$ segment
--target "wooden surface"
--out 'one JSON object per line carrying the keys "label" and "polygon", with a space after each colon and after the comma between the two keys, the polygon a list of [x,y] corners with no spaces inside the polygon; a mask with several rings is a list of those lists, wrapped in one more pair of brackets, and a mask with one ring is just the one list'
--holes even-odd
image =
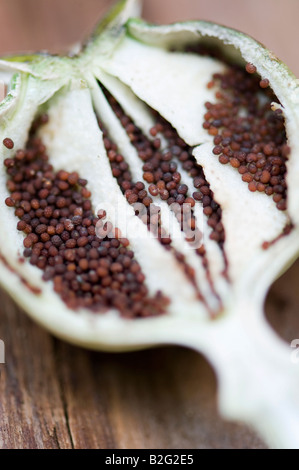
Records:
{"label": "wooden surface", "polygon": [[[216,381],[212,370],[204,358],[191,350],[173,347],[167,347],[133,353],[113,354],[90,352],[64,343],[54,338],[29,320],[26,315],[15,306],[14,302],[1,292],[0,336],[6,343],[6,364],[0,366],[0,448],[164,448],[168,449],[185,448],[264,448],[263,443],[245,427],[223,421],[218,415],[216,407]],[[267,311],[275,327],[288,342],[299,336],[299,292],[297,287],[299,276],[299,261],[273,287],[267,301]]]}
{"label": "wooden surface", "polygon": [[[111,354],[90,352],[69,345],[55,339],[28,319],[5,293],[0,292],[1,311],[0,316],[0,339],[4,339],[6,350],[6,364],[0,366],[0,448],[256,448],[264,447],[263,443],[244,426],[225,422],[218,416],[216,406],[216,381],[212,370],[203,357],[192,351],[183,348],[169,347],[135,353]],[[0,52],[24,49],[45,49],[60,50],[88,32],[95,21],[95,13],[105,10],[110,1],[88,0],[51,0],[51,9],[49,0],[0,0]],[[241,28],[264,41],[299,72],[292,45],[298,43],[298,29],[286,28],[283,35],[281,29],[298,17],[299,2],[295,0],[276,0],[274,12],[268,8],[272,0],[246,2],[237,0],[190,1],[176,3],[177,8],[170,8],[170,0],[163,1],[163,9],[157,13],[158,1],[146,2],[146,14],[149,19],[176,20],[178,15],[203,17]],[[273,287],[267,301],[267,312],[272,324],[288,342],[299,336],[299,291],[297,287],[299,279],[299,261]],[[262,12],[258,7],[262,2],[264,7]],[[177,12],[184,3],[184,11]]]}

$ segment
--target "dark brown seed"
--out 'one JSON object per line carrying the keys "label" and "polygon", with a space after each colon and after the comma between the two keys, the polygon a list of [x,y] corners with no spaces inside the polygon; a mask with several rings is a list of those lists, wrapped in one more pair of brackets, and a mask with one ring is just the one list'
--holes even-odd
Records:
{"label": "dark brown seed", "polygon": [[281,201],[282,199],[282,195],[280,194],[274,194],[273,199],[275,203],[277,203]]}
{"label": "dark brown seed", "polygon": [[202,196],[201,192],[193,192],[193,196],[194,200],[199,201],[201,201],[203,196]]}
{"label": "dark brown seed", "polygon": [[260,84],[260,87],[263,88],[267,88],[269,85],[269,80],[267,79],[262,79],[259,84]]}
{"label": "dark brown seed", "polygon": [[251,63],[247,63],[246,66],[246,71],[251,74],[255,73],[256,71],[256,67]]}
{"label": "dark brown seed", "polygon": [[287,209],[287,205],[285,200],[283,199],[284,200],[280,200],[277,204],[277,208],[280,210],[285,211]]}
{"label": "dark brown seed", "polygon": [[5,204],[9,207],[14,207],[15,203],[14,199],[11,197],[7,197],[5,200]]}
{"label": "dark brown seed", "polygon": [[167,200],[169,197],[169,192],[165,189],[161,189],[159,193],[162,200]]}
{"label": "dark brown seed", "polygon": [[157,196],[159,193],[159,191],[156,185],[152,184],[149,187],[149,193],[153,196]]}
{"label": "dark brown seed", "polygon": [[240,166],[240,161],[236,158],[231,158],[230,163],[234,168],[239,168]]}
{"label": "dark brown seed", "polygon": [[134,204],[138,202],[138,195],[133,193],[128,196],[128,200],[129,204]]}
{"label": "dark brown seed", "polygon": [[4,146],[8,149],[13,149],[14,145],[14,143],[12,139],[7,137],[8,138],[4,138],[3,143]]}
{"label": "dark brown seed", "polygon": [[74,185],[78,182],[79,176],[77,172],[73,172],[68,175],[67,180],[69,184]]}
{"label": "dark brown seed", "polygon": [[58,178],[63,181],[67,181],[69,177],[69,173],[66,171],[62,170],[58,172],[57,175]]}
{"label": "dark brown seed", "polygon": [[269,171],[265,170],[264,170],[261,175],[260,179],[261,183],[264,183],[265,184],[269,182],[271,177],[271,175]]}
{"label": "dark brown seed", "polygon": [[38,234],[41,234],[47,231],[47,226],[44,224],[40,224],[35,228],[35,232]]}
{"label": "dark brown seed", "polygon": [[21,231],[24,231],[27,225],[26,222],[21,220],[22,221],[19,221],[17,225],[17,229]]}
{"label": "dark brown seed", "polygon": [[144,172],[143,175],[144,180],[148,182],[149,183],[153,183],[154,181],[154,175],[150,172]]}
{"label": "dark brown seed", "polygon": [[87,245],[88,243],[88,238],[84,236],[83,237],[79,237],[77,241],[77,245],[80,247],[83,247]]}
{"label": "dark brown seed", "polygon": [[142,202],[143,203],[145,207],[149,207],[153,201],[152,198],[151,198],[147,196],[147,197],[144,198]]}
{"label": "dark brown seed", "polygon": [[263,183],[259,182],[258,184],[257,182],[257,190],[260,192],[264,192],[265,190],[265,185]]}
{"label": "dark brown seed", "polygon": [[249,173],[244,173],[242,176],[242,180],[245,182],[249,183],[252,182],[253,178],[253,176]]}
{"label": "dark brown seed", "polygon": [[222,154],[222,155],[219,156],[219,161],[221,164],[225,164],[229,163],[230,160],[228,156],[227,158],[227,156]]}
{"label": "dark brown seed", "polygon": [[213,149],[213,153],[216,155],[220,155],[222,152],[222,147],[220,145],[216,145]]}
{"label": "dark brown seed", "polygon": [[185,204],[190,204],[192,208],[193,206],[194,208],[195,202],[195,200],[193,198],[189,197],[188,196],[185,200]]}
{"label": "dark brown seed", "polygon": [[178,186],[177,191],[180,195],[181,194],[185,195],[188,191],[188,186],[184,184],[182,184]]}
{"label": "dark brown seed", "polygon": [[52,236],[51,240],[52,244],[56,247],[58,247],[62,244],[62,240],[61,239],[58,235],[53,235],[55,236]]}
{"label": "dark brown seed", "polygon": [[257,190],[257,186],[255,182],[253,181],[248,184],[248,188],[251,192],[255,192]]}

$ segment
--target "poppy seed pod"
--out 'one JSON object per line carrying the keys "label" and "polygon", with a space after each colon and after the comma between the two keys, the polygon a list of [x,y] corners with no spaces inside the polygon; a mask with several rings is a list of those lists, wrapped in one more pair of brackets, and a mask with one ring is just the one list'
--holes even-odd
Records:
{"label": "poppy seed pod", "polygon": [[291,362],[289,349],[270,329],[263,317],[263,303],[270,285],[297,257],[299,250],[299,143],[299,89],[297,80],[282,62],[262,45],[243,33],[209,22],[195,21],[162,26],[148,24],[137,18],[140,4],[133,0],[122,0],[103,20],[80,52],[64,57],[41,54],[9,57],[0,60],[1,78],[7,82],[8,94],[0,104],[0,119],[2,169],[0,175],[0,215],[5,224],[5,231],[0,231],[0,282],[29,315],[54,334],[73,343],[95,349],[125,351],[162,343],[174,343],[192,347],[205,354],[215,368],[219,381],[219,410],[227,418],[241,420],[252,426],[273,447],[299,447],[299,373]]}

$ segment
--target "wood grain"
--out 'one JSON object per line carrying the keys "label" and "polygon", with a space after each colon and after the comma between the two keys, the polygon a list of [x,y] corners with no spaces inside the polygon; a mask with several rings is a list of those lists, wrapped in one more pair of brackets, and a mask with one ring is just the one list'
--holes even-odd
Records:
{"label": "wood grain", "polygon": [[54,449],[59,448],[98,448],[102,449],[123,448],[164,448],[168,449],[185,448],[260,448],[264,445],[243,426],[227,423],[219,418],[216,408],[216,384],[213,372],[203,357],[192,351],[173,347],[161,348],[136,353],[118,354],[109,354],[92,352],[68,345],[52,337],[28,319],[5,294],[1,293],[0,335],[6,345],[6,364],[1,366],[0,391],[0,448]]}
{"label": "wood grain", "polygon": [[[54,338],[31,321],[5,293],[1,292],[0,337],[4,340],[6,349],[6,364],[1,366],[0,391],[0,448],[38,448],[42,449],[69,448],[100,448],[104,449],[123,448],[165,448],[169,449],[184,448],[264,448],[263,443],[244,426],[225,422],[218,415],[216,407],[216,381],[212,370],[205,359],[195,352],[182,348],[168,347],[135,353],[117,354],[96,353],[69,345]],[[299,276],[299,261],[272,287],[267,300],[267,315],[277,331],[288,342],[299,336],[299,295],[297,287]]]}
{"label": "wood grain", "polygon": [[[31,321],[4,292],[0,292],[0,338],[4,340],[6,349],[6,364],[0,366],[0,448],[38,448],[42,449],[69,448],[168,448],[263,448],[264,444],[244,426],[225,422],[218,415],[216,407],[217,390],[214,373],[205,359],[193,351],[174,347],[161,348],[136,353],[118,354],[97,353],[70,346],[54,338]],[[2,0],[0,4],[0,53],[19,50],[48,49],[54,51],[65,49],[69,44],[85,36],[111,1],[87,0],[25,0]],[[298,64],[290,45],[298,43],[298,29],[292,26],[297,20],[299,12],[298,0],[289,0],[263,1],[215,0],[211,2],[201,0],[180,2],[152,0],[145,2],[145,17],[162,22],[200,16],[244,29],[265,42],[280,55],[299,73]],[[299,295],[297,286],[299,277],[299,261],[273,287],[267,301],[267,315],[277,332],[288,341],[299,336]]]}

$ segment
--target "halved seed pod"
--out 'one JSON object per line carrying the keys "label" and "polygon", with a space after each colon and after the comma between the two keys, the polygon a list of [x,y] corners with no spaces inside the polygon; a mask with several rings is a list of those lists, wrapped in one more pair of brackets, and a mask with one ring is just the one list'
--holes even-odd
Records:
{"label": "halved seed pod", "polygon": [[290,360],[288,348],[269,330],[262,313],[263,300],[271,283],[294,260],[298,253],[299,151],[296,135],[299,130],[299,93],[297,80],[280,61],[260,44],[242,33],[208,22],[190,22],[164,26],[153,26],[129,17],[137,13],[138,1],[122,1],[99,26],[89,43],[74,57],[29,56],[3,59],[0,64],[5,80],[13,74],[7,96],[0,106],[3,167],[0,177],[0,216],[6,229],[0,232],[0,282],[28,314],[56,335],[74,343],[93,348],[118,351],[171,342],[189,345],[203,352],[214,365],[219,378],[219,408],[226,417],[243,420],[252,425],[272,446],[297,448],[299,409],[297,393],[299,377]]}

